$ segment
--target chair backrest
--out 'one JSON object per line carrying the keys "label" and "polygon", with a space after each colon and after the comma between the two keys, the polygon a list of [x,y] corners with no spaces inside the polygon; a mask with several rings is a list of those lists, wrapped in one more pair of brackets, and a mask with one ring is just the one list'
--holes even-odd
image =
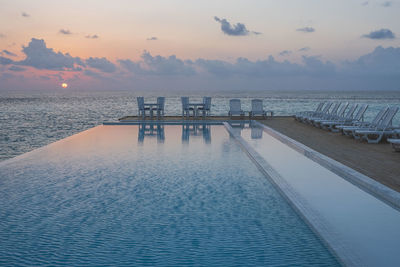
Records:
{"label": "chair backrest", "polygon": [[388,109],[388,110],[382,118],[382,119],[379,124],[378,122],[377,129],[383,130],[387,128],[392,125],[392,120],[394,116],[395,116],[398,111],[399,108],[397,107],[392,107]]}
{"label": "chair backrest", "polygon": [[210,110],[211,108],[211,97],[203,97],[203,102],[205,110]]}
{"label": "chair backrest", "polygon": [[372,126],[370,127],[374,127],[377,126],[378,122],[379,124],[380,122],[385,115],[389,109],[387,106],[386,108],[382,108],[378,113],[375,118],[371,121],[370,125]]}
{"label": "chair backrest", "polygon": [[183,110],[186,110],[188,107],[189,101],[189,97],[181,97],[182,107]]}
{"label": "chair backrest", "polygon": [[137,97],[138,107],[139,110],[143,110],[144,108],[144,97]]}
{"label": "chair backrest", "polygon": [[157,97],[157,101],[158,109],[164,110],[165,102],[165,97]]}
{"label": "chair backrest", "polygon": [[252,99],[251,104],[252,112],[263,112],[263,101],[260,99]]}
{"label": "chair backrest", "polygon": [[337,113],[337,111],[339,107],[341,104],[341,102],[336,102],[332,109],[329,113],[331,115],[336,115]]}
{"label": "chair backrest", "polygon": [[354,120],[359,121],[361,121],[363,118],[364,114],[368,108],[368,105],[366,104],[362,104],[364,105],[361,105],[359,109],[354,118]]}
{"label": "chair backrest", "polygon": [[347,101],[346,103],[345,103],[342,105],[340,107],[337,112],[337,116],[339,117],[343,117],[346,109],[347,109],[347,108],[349,104]]}
{"label": "chair backrest", "polygon": [[329,111],[329,110],[331,107],[333,103],[334,102],[328,102],[325,106],[322,111],[323,114],[327,114]]}
{"label": "chair backrest", "polygon": [[231,99],[230,102],[230,111],[234,111],[237,112],[241,111],[241,103],[240,99]]}
{"label": "chair backrest", "polygon": [[316,109],[315,112],[321,112],[321,111],[323,107],[326,102],[323,102],[319,103],[319,104]]}
{"label": "chair backrest", "polygon": [[347,115],[342,116],[347,119],[352,119],[355,111],[357,109],[358,105],[359,104],[352,104],[346,114]]}

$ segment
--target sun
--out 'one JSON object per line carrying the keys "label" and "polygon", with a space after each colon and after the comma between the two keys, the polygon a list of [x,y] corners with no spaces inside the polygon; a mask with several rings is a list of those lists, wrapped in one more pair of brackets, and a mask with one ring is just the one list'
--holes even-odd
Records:
{"label": "sun", "polygon": [[68,84],[67,83],[63,83],[61,84],[62,88],[67,88],[68,86]]}

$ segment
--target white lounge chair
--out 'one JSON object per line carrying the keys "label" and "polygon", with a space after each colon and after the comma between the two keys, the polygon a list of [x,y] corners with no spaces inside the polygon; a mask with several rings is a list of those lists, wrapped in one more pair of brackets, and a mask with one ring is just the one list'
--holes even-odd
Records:
{"label": "white lounge chair", "polygon": [[[390,143],[391,143],[392,146],[395,151],[400,152],[400,139],[395,139],[391,138],[386,140]],[[400,135],[400,132],[399,133]]]}
{"label": "white lounge chair", "polygon": [[392,125],[392,121],[394,116],[395,116],[398,111],[399,107],[390,107],[378,124],[373,128],[357,130],[355,131],[355,135],[361,137],[359,138],[364,139],[369,143],[379,143],[382,139],[383,137],[394,134],[395,130]]}
{"label": "white lounge chair", "polygon": [[345,123],[347,120],[347,122],[351,122],[353,119],[353,117],[354,113],[358,106],[358,104],[352,104],[345,115],[334,120],[323,121],[321,122],[320,123],[321,128],[328,130],[330,130],[334,132],[338,132],[337,128],[336,130],[335,127],[337,125],[339,125]]}
{"label": "white lounge chair", "polygon": [[355,131],[358,130],[363,130],[368,129],[375,128],[377,125],[382,119],[388,110],[390,108],[386,107],[380,110],[374,119],[370,122],[362,122],[358,124],[352,126],[348,126],[340,127],[342,131],[342,134],[353,137],[356,139],[359,139],[359,136],[355,135]]}
{"label": "white lounge chair", "polygon": [[364,104],[360,106],[354,118],[347,120],[349,119],[346,119],[337,123],[333,123],[330,125],[329,126],[331,131],[334,132],[338,132],[342,131],[343,128],[349,127],[362,126],[365,112],[368,108],[368,104]]}
{"label": "white lounge chair", "polygon": [[336,102],[333,106],[331,110],[329,110],[325,113],[320,116],[308,118],[307,117],[306,121],[311,124],[314,124],[314,121],[319,120],[327,120],[332,118],[337,115],[337,113],[338,109],[341,104],[340,102]]}
{"label": "white lounge chair", "polygon": [[347,102],[342,105],[339,106],[341,107],[337,110],[336,114],[333,114],[329,115],[327,119],[318,119],[313,121],[314,126],[321,128],[321,123],[323,122],[330,121],[334,120],[335,121],[339,120],[344,117],[344,114],[348,106],[348,102]]}
{"label": "white lounge chair", "polygon": [[294,115],[295,119],[299,121],[302,121],[302,118],[308,116],[312,116],[312,114],[320,113],[321,112],[323,107],[326,102],[322,102],[320,103],[319,103],[315,111],[303,111],[299,112]]}
{"label": "white lounge chair", "polygon": [[243,117],[244,116],[244,112],[241,108],[241,103],[240,99],[231,99],[229,105],[230,103],[230,109],[228,113],[229,116],[232,117],[236,115]]}
{"label": "white lounge chair", "polygon": [[311,113],[310,115],[306,115],[306,116],[300,118],[301,120],[301,122],[305,122],[306,123],[310,120],[314,118],[317,119],[319,119],[325,115],[328,114],[331,107],[333,103],[334,102],[328,102],[324,107],[321,112]]}

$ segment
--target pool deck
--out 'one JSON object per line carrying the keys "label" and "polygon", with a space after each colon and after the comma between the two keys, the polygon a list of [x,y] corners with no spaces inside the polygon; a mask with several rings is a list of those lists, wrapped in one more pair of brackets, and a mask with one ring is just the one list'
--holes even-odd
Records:
{"label": "pool deck", "polygon": [[[319,129],[296,121],[291,117],[287,116],[276,116],[265,119],[257,119],[258,121],[303,144],[318,152],[335,160],[385,185],[400,193],[400,169],[398,165],[400,161],[400,153],[394,151],[389,143],[369,144],[365,142],[361,142],[337,133],[332,133],[328,131]],[[206,118],[209,120],[222,121],[230,120],[230,118],[225,116],[214,116]],[[136,121],[141,118],[134,116],[129,116],[120,119],[121,122]],[[167,121],[182,120],[181,116],[167,116],[163,119]],[[200,121],[203,119],[198,119],[195,121]],[[249,119],[247,117],[242,119]]]}

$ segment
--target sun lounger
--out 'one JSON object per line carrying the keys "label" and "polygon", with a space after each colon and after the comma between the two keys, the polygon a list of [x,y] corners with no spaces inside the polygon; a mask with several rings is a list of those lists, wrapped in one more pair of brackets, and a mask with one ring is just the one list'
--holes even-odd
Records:
{"label": "sun lounger", "polygon": [[331,126],[331,131],[334,132],[338,132],[342,131],[343,128],[350,127],[360,126],[360,127],[366,122],[363,122],[364,115],[367,109],[368,109],[368,105],[366,104],[364,104],[360,106],[356,114],[353,119],[344,121],[337,124]]}
{"label": "sun lounger", "polygon": [[355,135],[355,131],[359,130],[363,130],[374,129],[380,122],[384,117],[386,113],[389,109],[390,108],[386,107],[380,110],[376,116],[370,123],[366,122],[363,122],[357,125],[353,126],[349,126],[341,127],[342,133],[345,135],[354,137],[356,139],[360,139],[360,137],[359,135]]}
{"label": "sun lounger", "polygon": [[348,102],[342,104],[338,110],[337,110],[336,114],[333,114],[329,115],[327,119],[317,119],[313,121],[314,126],[321,128],[321,123],[323,122],[335,120],[339,120],[344,117],[344,114],[348,106]]}
{"label": "sun lounger", "polygon": [[295,114],[294,116],[296,120],[301,121],[302,121],[302,118],[306,116],[312,116],[312,114],[320,113],[321,112],[323,107],[326,102],[322,102],[320,103],[319,103],[315,111],[303,111]]}
{"label": "sun lounger", "polygon": [[392,121],[394,116],[395,116],[398,111],[399,107],[392,107],[390,108],[389,108],[385,115],[379,123],[373,128],[357,130],[355,131],[355,135],[360,137],[360,138],[365,140],[369,143],[379,143],[382,139],[383,137],[394,134],[395,130],[392,125]]}
{"label": "sun lounger", "polygon": [[229,105],[230,103],[230,109],[228,113],[229,116],[232,117],[235,115],[241,116],[242,117],[244,116],[244,112],[241,108],[241,103],[240,99],[231,99]]}
{"label": "sun lounger", "polygon": [[329,109],[330,109],[333,103],[334,102],[328,102],[324,107],[321,112],[312,113],[312,114],[301,117],[301,122],[303,122],[307,123],[308,121],[309,120],[313,118],[318,119],[329,113]]}
{"label": "sun lounger", "polygon": [[323,114],[320,116],[309,118],[306,119],[307,122],[311,124],[314,124],[314,121],[319,120],[326,120],[332,118],[337,115],[337,113],[338,109],[341,104],[340,102],[336,102],[333,106],[331,110],[329,110],[324,114]]}
{"label": "sun lounger", "polygon": [[347,122],[352,122],[353,120],[354,113],[358,106],[358,104],[352,104],[345,115],[341,117],[339,117],[335,120],[329,120],[320,122],[321,129],[322,128],[328,130],[330,130],[334,132],[338,132],[339,130],[334,127],[338,125],[344,124]]}
{"label": "sun lounger", "polygon": [[391,143],[392,146],[395,151],[400,152],[400,139],[387,139],[388,142]]}

